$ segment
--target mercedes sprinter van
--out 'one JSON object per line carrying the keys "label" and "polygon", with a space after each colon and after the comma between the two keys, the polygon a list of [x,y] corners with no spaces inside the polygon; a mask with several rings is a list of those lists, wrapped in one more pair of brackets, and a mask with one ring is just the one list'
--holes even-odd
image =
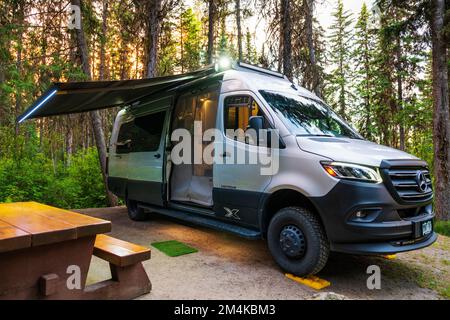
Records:
{"label": "mercedes sprinter van", "polygon": [[293,84],[279,73],[239,62],[230,66],[211,66],[191,73],[150,79],[114,81],[56,83],[18,118],[19,123],[27,119],[89,111],[120,106],[111,137],[108,162],[108,186],[111,191],[125,200],[130,218],[134,220],[145,220],[154,212],[196,224],[230,232],[251,239],[267,239],[269,249],[275,260],[283,270],[298,275],[315,274],[323,268],[331,251],[359,254],[389,254],[419,249],[431,245],[437,237],[433,230],[432,185],[429,170],[425,162],[404,152],[367,141],[314,94]]}
{"label": "mercedes sprinter van", "polygon": [[[143,99],[121,110],[117,116],[111,138],[109,160],[109,186],[111,191],[125,200],[130,218],[134,220],[145,220],[152,211],[192,223],[224,230],[249,238],[266,238],[273,258],[285,271],[298,275],[315,274],[323,268],[331,251],[359,254],[392,254],[426,247],[437,239],[433,231],[432,186],[427,163],[407,153],[366,140],[313,93],[296,86],[279,73],[245,64],[239,63],[229,70],[214,72],[147,99]],[[211,144],[213,162],[195,161],[195,156],[186,151],[173,152],[182,141],[183,132],[193,134],[183,142],[188,147],[197,144],[204,149]],[[256,161],[238,162],[235,157],[240,151],[247,159],[259,153],[269,157],[273,163]],[[264,129],[269,133],[261,144],[245,135],[249,129],[256,131]],[[215,140],[198,138],[195,132],[205,135],[211,129],[215,130]],[[177,155],[191,161],[173,161]],[[239,134],[246,136],[240,140]]]}

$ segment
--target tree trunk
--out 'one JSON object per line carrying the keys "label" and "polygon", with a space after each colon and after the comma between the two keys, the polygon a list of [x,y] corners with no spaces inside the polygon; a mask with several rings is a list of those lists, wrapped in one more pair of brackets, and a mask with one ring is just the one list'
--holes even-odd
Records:
{"label": "tree trunk", "polygon": [[311,71],[309,76],[311,77],[311,88],[314,93],[319,97],[321,97],[321,87],[319,73],[316,58],[314,42],[313,25],[313,16],[314,0],[304,0],[305,16],[305,21],[306,37],[308,49],[309,57],[309,64],[310,64],[309,68]]}
{"label": "tree trunk", "polygon": [[214,34],[215,30],[214,29],[216,14],[216,7],[215,0],[209,0],[208,15],[208,37],[207,60],[209,64],[213,63],[214,39]]}
{"label": "tree trunk", "polygon": [[[16,60],[16,66],[17,74],[19,78],[20,79],[22,72],[22,48],[23,38],[22,33],[21,31],[18,37],[18,46]],[[21,90],[17,85],[15,88],[15,118],[17,119],[21,112],[22,99],[21,94]],[[15,132],[16,138],[19,134],[19,125],[17,121],[15,124]]]}
{"label": "tree trunk", "polygon": [[162,0],[151,0],[150,3],[148,15],[148,50],[147,55],[148,59],[147,68],[147,78],[152,78],[156,76],[157,70],[157,56],[158,52],[159,40],[161,28],[161,20]]}
{"label": "tree trunk", "polygon": [[184,26],[183,19],[183,15],[180,15],[180,47],[181,63],[181,72],[183,75],[184,71],[184,63],[185,65],[184,58],[184,51],[183,34],[183,30]]}
{"label": "tree trunk", "polygon": [[239,61],[242,61],[243,59],[242,37],[241,20],[241,15],[240,0],[236,0],[235,7],[237,31],[238,51],[238,55]]}
{"label": "tree trunk", "polygon": [[[400,33],[396,37],[396,54],[397,62],[396,66],[397,72],[397,112],[401,112],[403,109],[403,94],[402,78],[401,74],[402,70],[401,58],[402,60],[401,48],[401,44]],[[405,150],[405,132],[403,122],[401,119],[399,126],[399,142],[401,150]]]}
{"label": "tree trunk", "polygon": [[[22,26],[17,29],[18,34],[17,35],[17,42],[16,63],[16,67],[18,80],[23,80],[21,79],[22,73],[22,57],[23,35],[23,31],[22,27],[24,23],[24,6],[25,6],[23,1],[16,1],[16,13],[15,11],[16,21],[17,25]],[[22,101],[21,90],[16,84],[15,89],[15,116],[16,120],[19,115],[20,115],[21,111]],[[19,134],[19,125],[17,121],[15,124],[15,136],[17,137]]]}
{"label": "tree trunk", "polygon": [[291,35],[292,33],[290,0],[281,0],[281,14],[280,18],[281,18],[280,38],[283,39],[282,55],[283,65],[283,73],[288,79],[292,81],[293,72],[292,67],[292,50]]}
{"label": "tree trunk", "polygon": [[108,7],[108,0],[103,0],[102,17],[102,32],[100,46],[100,56],[99,79],[101,80],[105,80],[106,78],[105,73],[106,75],[106,49],[107,29]]}
{"label": "tree trunk", "polygon": [[[366,40],[364,46],[364,55],[365,53],[364,59],[365,81],[366,81],[365,86],[365,91],[366,89],[364,100],[365,108],[366,112],[365,125],[365,132],[366,138],[370,140],[372,139],[371,124],[371,108],[370,103],[371,105],[370,87],[371,83],[370,82],[370,68],[369,45],[369,41],[366,37]],[[365,36],[367,37],[367,34]]]}
{"label": "tree trunk", "polygon": [[[108,203],[111,206],[116,206],[118,202],[116,197],[109,191],[108,187],[106,169],[107,150],[105,141],[105,137],[101,120],[100,115],[98,111],[91,111],[89,114],[99,157],[100,165]],[[83,27],[75,30],[77,45],[79,51],[82,69],[88,80],[92,80],[88,50],[88,49]],[[81,7],[81,0],[71,0],[71,5],[76,5]]]}
{"label": "tree trunk", "polygon": [[66,142],[66,151],[67,155],[66,164],[68,166],[70,166],[72,158],[73,152],[73,135],[74,137],[73,130],[73,125],[72,116],[70,115],[68,115],[66,121],[66,122],[68,125],[67,129]]}
{"label": "tree trunk", "polygon": [[435,196],[435,211],[438,219],[449,220],[450,216],[450,120],[448,83],[447,54],[446,43],[444,39],[443,30],[445,0],[432,0],[432,12],[431,16],[432,22],[432,67],[433,89],[433,107],[434,111],[433,122],[434,158]]}

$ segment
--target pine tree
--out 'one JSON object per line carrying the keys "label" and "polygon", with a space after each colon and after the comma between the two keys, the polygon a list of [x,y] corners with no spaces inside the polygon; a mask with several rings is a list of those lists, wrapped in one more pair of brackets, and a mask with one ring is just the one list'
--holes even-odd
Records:
{"label": "pine tree", "polygon": [[280,30],[280,54],[282,63],[280,66],[281,68],[282,65],[284,74],[288,79],[293,80],[293,72],[292,49],[292,33],[293,29],[292,24],[293,17],[292,10],[292,5],[291,0],[281,0],[279,9],[280,13]]}
{"label": "pine tree", "polygon": [[343,118],[348,119],[347,109],[349,109],[351,93],[349,91],[349,86],[351,75],[351,45],[352,35],[350,27],[352,23],[351,15],[348,11],[344,10],[342,0],[338,0],[337,6],[335,12],[333,13],[334,21],[330,28],[331,30],[331,34],[329,38],[329,50],[328,55],[329,61],[334,67],[328,78],[328,88],[325,96],[329,102],[338,112]]}
{"label": "pine tree", "polygon": [[213,63],[215,35],[215,26],[217,19],[217,6],[216,1],[218,0],[207,0],[208,4],[208,35],[207,56],[207,60],[208,64],[209,64]]}
{"label": "pine tree", "polygon": [[320,79],[320,69],[317,63],[317,47],[315,42],[314,44],[315,32],[313,25],[313,16],[315,1],[313,0],[304,0],[303,4],[305,15],[305,34],[307,46],[308,57],[307,62],[307,66],[303,82],[319,97],[323,96],[322,95]]}
{"label": "pine tree", "polygon": [[162,27],[162,31],[160,40],[161,48],[159,53],[158,66],[158,74],[162,76],[173,75],[178,62],[177,59],[177,46],[178,42],[174,39],[173,31],[176,27],[175,23],[170,21],[164,21]]}
{"label": "pine tree", "polygon": [[246,41],[245,48],[246,48],[245,55],[245,61],[248,63],[253,64],[257,64],[258,62],[258,56],[257,51],[253,44],[252,43],[252,36],[248,28],[247,29],[245,37]]}
{"label": "pine tree", "polygon": [[374,129],[372,127],[372,112],[371,108],[373,92],[374,91],[373,84],[374,81],[373,68],[374,59],[373,54],[375,41],[373,32],[370,28],[370,13],[368,12],[366,4],[364,3],[360,12],[355,28],[355,39],[354,44],[355,48],[353,54],[356,72],[355,89],[358,98],[355,113],[357,119],[357,126],[361,134],[368,139],[372,139]]}
{"label": "pine tree", "polygon": [[181,55],[180,64],[183,72],[196,70],[200,67],[201,49],[201,22],[197,19],[191,7],[180,14],[181,26],[180,31],[182,39]]}
{"label": "pine tree", "polygon": [[238,49],[238,60],[242,61],[243,59],[243,54],[242,37],[242,33],[241,14],[241,0],[235,0],[235,10],[236,22],[236,26]]}

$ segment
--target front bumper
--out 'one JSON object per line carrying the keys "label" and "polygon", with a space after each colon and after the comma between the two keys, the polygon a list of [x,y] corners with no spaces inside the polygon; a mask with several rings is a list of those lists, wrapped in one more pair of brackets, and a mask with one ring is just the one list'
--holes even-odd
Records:
{"label": "front bumper", "polygon": [[396,241],[391,242],[357,243],[335,243],[331,245],[331,250],[333,251],[354,254],[392,254],[409,251],[420,249],[429,246],[434,243],[437,239],[437,235],[434,231],[431,235],[424,239],[415,240],[411,240],[405,241],[403,245],[398,245]]}
{"label": "front bumper", "polygon": [[[422,238],[419,227],[423,221],[427,221],[434,218],[431,207],[431,201],[413,205],[403,205],[394,200],[384,184],[375,184],[341,180],[326,196],[311,199],[320,214],[330,242],[331,250],[341,252],[356,254],[389,254],[419,249],[431,245],[438,236],[433,232]],[[356,218],[355,213],[359,211],[366,213],[366,217],[362,219]]]}

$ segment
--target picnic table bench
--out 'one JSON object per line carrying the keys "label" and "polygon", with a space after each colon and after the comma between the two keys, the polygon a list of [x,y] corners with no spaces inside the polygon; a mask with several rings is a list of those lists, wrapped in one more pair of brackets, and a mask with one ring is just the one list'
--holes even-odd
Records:
{"label": "picnic table bench", "polygon": [[[0,204],[0,299],[131,299],[151,291],[151,284],[141,262],[150,259],[150,249],[111,237],[103,234],[111,231],[111,222],[33,202]],[[86,281],[92,254],[109,262],[112,279],[86,286]]]}

